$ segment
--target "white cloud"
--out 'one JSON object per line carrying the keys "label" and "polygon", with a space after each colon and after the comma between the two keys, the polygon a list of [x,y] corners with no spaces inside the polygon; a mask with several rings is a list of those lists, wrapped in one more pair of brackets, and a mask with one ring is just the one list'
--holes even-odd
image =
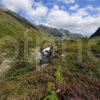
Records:
{"label": "white cloud", "polygon": [[55,10],[59,10],[59,6],[58,5],[54,5],[53,9]]}
{"label": "white cloud", "polygon": [[76,5],[70,7],[70,10],[77,10],[79,7],[80,6],[76,4]]}
{"label": "white cloud", "polygon": [[98,9],[90,5],[87,5],[85,8],[89,10],[93,10]]}
{"label": "white cloud", "polygon": [[35,8],[37,9],[32,9],[31,12],[28,13],[34,18],[38,18],[46,16],[47,12],[48,12],[48,8],[42,5],[39,6]]}
{"label": "white cloud", "polygon": [[99,22],[100,18],[98,15],[98,17],[94,17],[90,16],[82,19],[82,23],[80,24],[76,27],[71,28],[70,30],[75,33],[75,32],[78,33],[89,36],[94,33],[97,29],[99,26],[100,28],[100,20]]}
{"label": "white cloud", "polygon": [[95,12],[99,13],[100,16],[100,7],[93,7],[92,5],[88,5],[84,8],[87,10],[95,11]]}
{"label": "white cloud", "polygon": [[64,2],[70,4],[68,3],[72,4],[70,3],[75,3],[75,0],[63,0]]}
{"label": "white cloud", "polygon": [[75,17],[72,16],[68,13],[64,11],[59,9],[60,10],[56,10],[52,9],[50,13],[48,15],[48,22],[46,22],[52,26],[60,28],[64,28],[68,27],[66,28],[70,27],[75,26],[79,23],[80,23],[81,17],[79,16],[73,16]]}
{"label": "white cloud", "polygon": [[82,8],[81,8],[76,11],[77,12],[72,15],[78,16],[85,17],[89,15],[89,13],[86,9]]}
{"label": "white cloud", "polygon": [[[25,12],[26,14],[30,15],[33,19],[42,17],[46,15],[48,11],[48,8],[43,5],[44,4],[39,3],[35,3],[34,0],[3,0],[0,2],[4,5],[3,6],[15,12],[21,11],[20,10]],[[32,8],[33,5],[37,7],[36,8]]]}
{"label": "white cloud", "polygon": [[96,29],[100,26],[100,22],[99,19],[100,21],[100,16],[94,17],[89,15],[89,13],[86,8],[81,8],[77,10],[74,14],[69,14],[68,12],[61,10],[60,9],[56,10],[53,8],[49,13],[47,19],[48,17],[48,20],[46,24],[50,26],[52,26],[58,28],[65,28],[69,30],[74,33],[80,33],[78,34],[88,35],[88,36],[92,34],[92,33],[96,31]]}
{"label": "white cloud", "polygon": [[91,2],[96,0],[89,0]]}
{"label": "white cloud", "polygon": [[7,8],[13,11],[20,11],[18,10],[30,11],[31,10],[32,2],[34,1],[30,0],[2,0],[1,3]]}

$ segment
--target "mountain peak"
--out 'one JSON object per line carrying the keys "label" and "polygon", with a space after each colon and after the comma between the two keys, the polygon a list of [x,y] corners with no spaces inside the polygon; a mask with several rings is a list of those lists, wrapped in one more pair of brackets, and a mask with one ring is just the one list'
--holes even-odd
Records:
{"label": "mountain peak", "polygon": [[95,37],[100,36],[100,27],[99,27],[94,34],[93,34],[89,37],[91,38]]}

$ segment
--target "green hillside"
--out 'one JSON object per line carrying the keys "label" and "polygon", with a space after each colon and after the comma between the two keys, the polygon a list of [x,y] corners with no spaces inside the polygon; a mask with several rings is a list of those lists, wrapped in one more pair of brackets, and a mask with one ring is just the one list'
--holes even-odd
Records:
{"label": "green hillside", "polygon": [[38,37],[40,41],[40,38],[45,40],[46,39],[47,41],[48,37],[48,36],[42,32],[40,32],[38,28],[34,25],[30,23],[30,22],[25,19],[21,17],[15,13],[6,9],[0,9],[0,38],[2,38],[6,36],[10,36],[16,38],[16,39],[21,38],[23,38],[26,33],[28,34],[26,35],[30,38],[32,39],[30,40],[34,40],[34,41],[38,39]]}
{"label": "green hillside", "polygon": [[30,31],[31,32],[27,34],[32,34],[34,36],[38,35],[43,36],[43,34],[39,32],[37,28],[33,25],[31,24],[25,19],[16,14],[15,13],[8,10],[2,9],[0,9],[0,38],[6,35],[16,36],[14,37],[19,36],[17,37],[23,36],[24,32],[27,31],[28,28]]}

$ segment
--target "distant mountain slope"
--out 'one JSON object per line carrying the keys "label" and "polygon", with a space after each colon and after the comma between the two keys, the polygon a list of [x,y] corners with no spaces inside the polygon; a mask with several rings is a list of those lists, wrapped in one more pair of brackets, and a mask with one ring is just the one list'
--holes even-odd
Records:
{"label": "distant mountain slope", "polygon": [[95,33],[90,36],[90,38],[91,38],[95,37],[100,36],[100,26]]}
{"label": "distant mountain slope", "polygon": [[38,25],[38,28],[42,31],[50,35],[52,35],[56,37],[59,37],[65,39],[73,39],[82,38],[84,37],[80,34],[76,34],[72,33],[65,29],[59,29],[46,26],[42,25]]}

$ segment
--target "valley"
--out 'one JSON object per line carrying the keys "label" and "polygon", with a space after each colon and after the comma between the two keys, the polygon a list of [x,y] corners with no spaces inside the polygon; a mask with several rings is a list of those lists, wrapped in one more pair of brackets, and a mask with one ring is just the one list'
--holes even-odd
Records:
{"label": "valley", "polygon": [[[59,33],[59,29],[50,28],[45,26],[39,26],[31,24],[30,22],[11,11],[9,10],[0,9],[0,100],[99,100],[100,96],[100,36],[100,32],[98,32],[99,36],[97,35],[93,35],[92,38],[86,38],[81,35],[78,34],[74,35],[67,30],[61,29]],[[41,56],[40,58],[41,49],[42,49],[49,46],[54,48],[53,49],[53,57],[51,61],[45,66],[41,67],[40,62]],[[63,35],[61,33],[65,34],[66,32],[66,38],[65,36],[62,40]]]}

